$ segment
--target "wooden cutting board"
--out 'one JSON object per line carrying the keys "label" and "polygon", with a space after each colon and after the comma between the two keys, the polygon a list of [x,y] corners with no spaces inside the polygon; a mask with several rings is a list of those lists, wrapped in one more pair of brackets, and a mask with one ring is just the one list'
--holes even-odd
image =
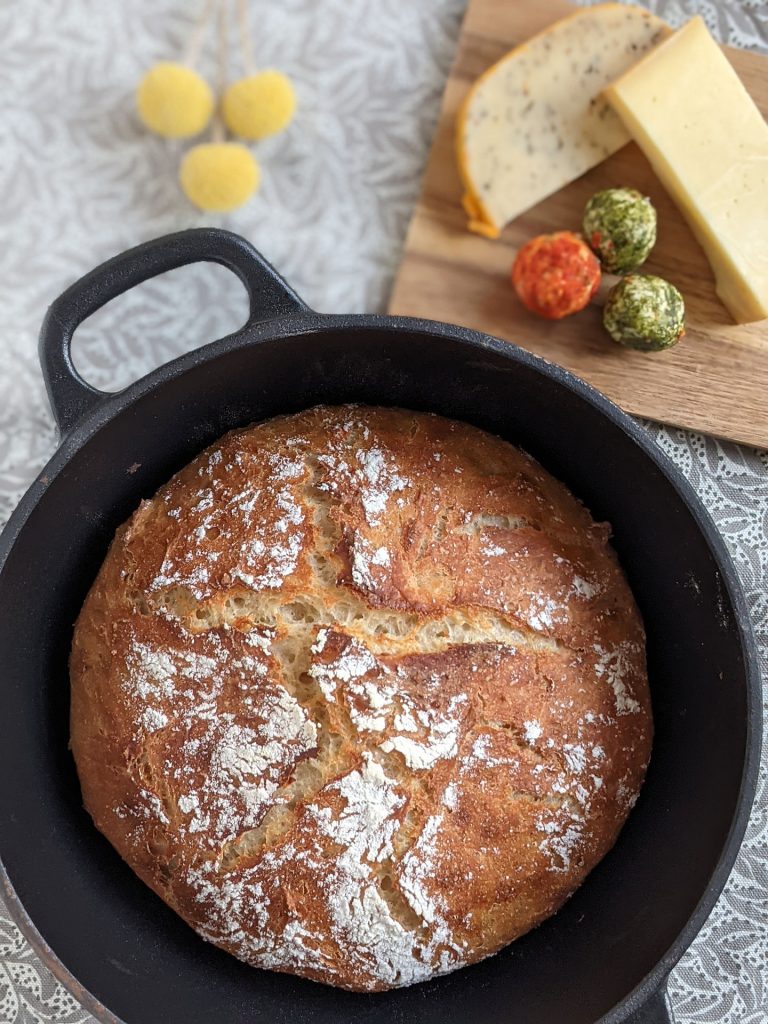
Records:
{"label": "wooden cutting board", "polygon": [[[716,296],[712,272],[702,250],[634,142],[575,182],[522,215],[506,228],[500,240],[489,240],[469,232],[460,202],[462,192],[454,155],[454,124],[457,111],[472,82],[505,52],[575,9],[563,0],[470,0],[456,57],[444,94],[440,119],[390,303],[390,312],[453,322],[506,339],[562,365],[590,382],[631,413],[768,448],[768,322],[736,326]],[[687,309],[687,334],[675,348],[651,356],[622,349],[605,334],[598,305],[558,322],[548,322],[524,310],[509,284],[509,272],[516,250],[533,235],[562,229],[579,230],[583,206],[594,191],[615,186],[631,186],[650,196],[659,214],[658,242],[642,271],[669,278],[683,292]],[[768,113],[768,57],[729,48],[724,50],[763,113]]]}

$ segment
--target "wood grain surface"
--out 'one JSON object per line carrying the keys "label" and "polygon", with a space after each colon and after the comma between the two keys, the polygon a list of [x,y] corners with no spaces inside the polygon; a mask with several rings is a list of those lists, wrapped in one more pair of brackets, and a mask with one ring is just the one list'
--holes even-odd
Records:
{"label": "wood grain surface", "polygon": [[[632,143],[587,174],[518,217],[495,241],[468,232],[460,200],[462,191],[454,154],[454,124],[459,105],[474,79],[505,52],[575,8],[561,0],[470,0],[456,57],[444,95],[439,123],[390,302],[390,312],[453,322],[506,339],[566,367],[594,385],[631,413],[768,448],[768,321],[736,326],[715,294],[713,274],[703,252],[640,150]],[[683,292],[687,309],[687,334],[672,351],[648,355],[622,349],[603,331],[599,304],[558,322],[548,322],[524,310],[509,284],[509,272],[516,250],[535,234],[566,229],[579,230],[583,207],[593,191],[619,185],[633,187],[650,196],[659,213],[658,242],[642,271],[669,278]],[[729,48],[724,50],[763,113],[768,112],[768,57]],[[713,146],[727,143],[726,126],[713,124]]]}

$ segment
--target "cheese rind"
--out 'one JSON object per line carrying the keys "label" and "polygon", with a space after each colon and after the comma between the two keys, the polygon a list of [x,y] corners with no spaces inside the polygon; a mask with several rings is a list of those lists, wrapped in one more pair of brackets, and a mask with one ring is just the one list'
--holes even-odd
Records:
{"label": "cheese rind", "polygon": [[711,37],[702,19],[697,16],[606,90],[606,96],[651,163],[658,177],[679,207],[713,267],[719,296],[738,324],[768,318],[768,126],[717,43]]}
{"label": "cheese rind", "polygon": [[645,10],[616,3],[608,3],[577,11],[506,55],[476,81],[458,115],[456,142],[459,167],[465,189],[463,204],[469,216],[471,230],[496,238],[505,224],[525,210],[589,170],[628,142],[629,135],[618,117],[599,93],[670,33],[665,23]]}

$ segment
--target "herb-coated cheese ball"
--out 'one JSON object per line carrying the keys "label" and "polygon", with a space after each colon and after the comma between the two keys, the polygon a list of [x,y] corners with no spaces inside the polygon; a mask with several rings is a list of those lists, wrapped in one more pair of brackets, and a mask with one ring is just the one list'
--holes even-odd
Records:
{"label": "herb-coated cheese ball", "polygon": [[682,296],[675,286],[659,277],[651,275],[630,275],[619,282],[610,292],[603,313],[603,325],[614,340],[623,346],[643,351],[659,351],[673,346],[684,334],[685,305]]}
{"label": "herb-coated cheese ball", "polygon": [[583,231],[590,245],[598,256],[605,271],[618,274],[627,274],[638,268],[647,258],[656,241],[657,218],[655,209],[649,199],[634,189],[624,188],[614,188],[597,192],[586,205],[583,221]]}

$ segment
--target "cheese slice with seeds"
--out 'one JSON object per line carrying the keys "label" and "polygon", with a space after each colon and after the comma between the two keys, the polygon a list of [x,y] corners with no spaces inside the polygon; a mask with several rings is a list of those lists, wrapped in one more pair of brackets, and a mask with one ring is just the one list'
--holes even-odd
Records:
{"label": "cheese slice with seeds", "polygon": [[457,150],[459,167],[465,190],[463,205],[469,215],[469,229],[497,238],[506,223],[601,162],[631,140],[620,119],[601,95],[601,91],[671,33],[664,21],[639,8],[610,2],[575,12],[506,55],[477,80],[463,104],[457,123]]}

